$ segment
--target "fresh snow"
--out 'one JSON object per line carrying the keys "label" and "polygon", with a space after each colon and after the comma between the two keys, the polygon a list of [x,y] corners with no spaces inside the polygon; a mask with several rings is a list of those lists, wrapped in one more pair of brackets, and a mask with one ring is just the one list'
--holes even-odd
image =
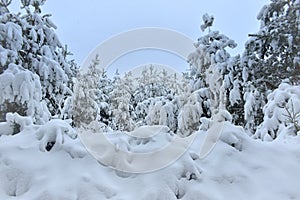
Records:
{"label": "fresh snow", "polygon": [[[275,1],[264,7],[257,16],[261,24],[260,30],[251,36],[245,47],[244,55],[232,57],[227,50],[237,45],[233,40],[220,32],[212,29],[214,16],[204,14],[201,30],[206,33],[197,40],[194,51],[187,57],[191,69],[181,77],[177,74],[168,74],[169,69],[155,70],[158,66],[150,65],[139,72],[139,78],[136,71],[126,73],[122,78],[117,71],[113,79],[108,78],[105,71],[98,68],[105,63],[106,53],[95,57],[85,74],[78,73],[78,65],[67,57],[71,53],[63,45],[54,31],[56,27],[47,15],[42,14],[40,8],[46,0],[21,0],[21,13],[15,14],[8,11],[9,0],[1,1],[0,9],[0,200],[97,200],[101,199],[122,200],[170,200],[174,199],[193,200],[250,200],[277,200],[300,199],[300,122],[299,49],[297,33],[299,29],[299,1]],[[161,43],[163,39],[155,41]]]}
{"label": "fresh snow", "polygon": [[[24,117],[21,132],[15,135],[3,135],[4,126],[7,122],[1,123],[0,150],[0,199],[29,199],[36,200],[41,199],[45,200],[60,199],[73,200],[101,199],[124,200],[139,199],[143,200],[168,199],[182,199],[191,200],[205,199],[210,200],[235,199],[239,200],[246,199],[270,199],[274,200],[291,199],[299,199],[300,159],[300,136],[285,135],[272,142],[264,142],[250,138],[241,127],[237,127],[225,121],[222,134],[211,153],[203,159],[199,159],[199,151],[207,132],[203,131],[196,132],[195,139],[191,146],[182,157],[168,167],[150,173],[140,174],[133,174],[121,172],[102,165],[88,153],[78,138],[74,138],[75,131],[63,120],[54,120],[44,125],[32,125],[28,119]],[[121,132],[115,133],[119,136],[111,139],[116,143],[128,146],[139,151],[153,149],[169,140],[170,134],[168,129],[162,128],[160,133],[154,136],[154,141],[144,142],[137,142],[145,138],[133,138]],[[49,152],[40,147],[46,145],[47,141],[57,141]],[[134,133],[142,131],[144,127]]]}

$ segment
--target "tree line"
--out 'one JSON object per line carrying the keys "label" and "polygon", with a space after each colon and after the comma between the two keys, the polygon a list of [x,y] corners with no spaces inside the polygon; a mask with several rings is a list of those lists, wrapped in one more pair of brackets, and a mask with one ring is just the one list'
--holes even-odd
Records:
{"label": "tree line", "polygon": [[0,87],[1,91],[0,102],[0,121],[5,121],[6,113],[15,112],[23,116],[31,116],[36,124],[42,124],[52,119],[72,119],[72,125],[78,127],[86,125],[94,120],[113,130],[130,131],[139,126],[146,125],[166,125],[175,133],[182,136],[190,135],[206,124],[216,113],[223,112],[225,120],[244,127],[250,135],[265,140],[272,140],[276,138],[282,124],[286,126],[291,126],[291,132],[297,133],[299,129],[299,104],[300,58],[299,1],[293,0],[271,0],[269,4],[263,7],[256,18],[260,21],[260,29],[255,33],[249,34],[249,38],[241,55],[233,56],[229,54],[228,48],[236,48],[236,42],[213,28],[214,17],[207,14],[203,15],[203,23],[201,27],[203,34],[195,43],[195,51],[190,54],[187,61],[188,72],[179,77],[175,74],[169,74],[165,71],[159,71],[153,66],[146,67],[139,78],[134,78],[130,72],[122,76],[117,72],[113,78],[109,78],[105,71],[98,69],[97,65],[101,62],[96,57],[85,75],[78,72],[80,67],[70,58],[71,54],[65,45],[61,43],[55,32],[56,26],[50,19],[51,15],[42,13],[41,8],[45,0],[21,0],[21,12],[13,13],[9,11],[10,0],[0,0],[0,7]]}

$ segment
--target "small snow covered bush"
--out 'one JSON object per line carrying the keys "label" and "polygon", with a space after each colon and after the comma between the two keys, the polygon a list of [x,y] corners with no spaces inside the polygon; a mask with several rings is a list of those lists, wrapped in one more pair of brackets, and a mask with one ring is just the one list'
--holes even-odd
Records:
{"label": "small snow covered bush", "polygon": [[40,140],[40,150],[43,151],[48,151],[56,149],[56,150],[60,150],[65,141],[65,135],[69,136],[70,138],[75,139],[76,137],[76,133],[74,129],[72,128],[68,122],[63,120],[57,119],[53,119],[48,122],[44,125],[39,128],[36,133],[38,140]]}
{"label": "small snow covered bush", "polygon": [[187,136],[191,134],[194,131],[198,130],[201,121],[200,120],[201,117],[210,117],[211,113],[210,112],[210,102],[207,97],[209,96],[208,91],[206,88],[202,88],[194,92],[187,97],[184,98],[188,100],[182,105],[182,107],[179,112],[178,119],[178,134],[182,136]]}
{"label": "small snow covered bush", "polygon": [[173,131],[177,130],[176,129],[175,109],[176,109],[173,103],[168,98],[162,97],[157,97],[155,98],[149,98],[148,100],[149,102],[148,113],[145,119],[147,125],[163,125],[167,126]]}
{"label": "small snow covered bush", "polygon": [[6,116],[6,122],[1,122],[0,125],[0,136],[3,135],[12,135],[16,134],[25,129],[25,127],[33,125],[33,121],[31,117],[25,117],[21,116],[17,113],[7,113]]}
{"label": "small snow covered bush", "polygon": [[268,103],[263,107],[264,115],[264,120],[262,124],[258,128],[254,136],[255,138],[259,138],[263,140],[270,141],[276,139],[283,130],[288,130],[287,132],[290,134],[295,134],[299,133],[300,129],[299,127],[300,123],[300,86],[293,86],[286,83],[282,83],[278,88],[268,95]]}

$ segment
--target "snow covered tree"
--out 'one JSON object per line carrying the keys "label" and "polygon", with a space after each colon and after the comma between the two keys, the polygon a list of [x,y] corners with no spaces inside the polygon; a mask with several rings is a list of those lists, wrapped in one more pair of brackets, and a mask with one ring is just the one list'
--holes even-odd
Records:
{"label": "snow covered tree", "polygon": [[230,59],[227,63],[227,73],[224,77],[224,81],[226,90],[226,108],[228,111],[232,116],[232,121],[234,124],[243,126],[245,124],[245,120],[244,118],[245,114],[244,107],[245,101],[243,97],[243,96],[245,92],[244,84],[242,76],[243,76],[243,71],[241,65],[241,60],[239,54],[238,56],[232,57]]}
{"label": "snow covered tree", "polygon": [[42,99],[46,101],[51,115],[61,117],[63,106],[64,108],[66,99],[72,95],[72,78],[76,75],[77,67],[74,61],[66,59],[69,54],[66,48],[62,45],[54,31],[56,27],[51,21],[48,14],[42,16],[40,7],[44,4],[45,0],[36,0],[32,1],[28,0],[22,0],[21,2],[23,13],[14,14],[9,12],[8,7],[11,1],[1,1],[0,6],[1,15],[0,18],[0,34],[1,52],[5,52],[1,59],[0,73],[7,69],[10,63],[17,64],[39,76],[40,78],[42,93]]}
{"label": "snow covered tree", "polygon": [[98,83],[97,102],[99,110],[99,114],[98,112],[99,117],[98,121],[99,121],[107,125],[111,124],[112,120],[112,112],[110,106],[110,93],[111,93],[113,89],[112,82],[107,75],[105,70],[103,69],[100,70],[100,75]]}
{"label": "snow covered tree", "polygon": [[131,103],[132,95],[132,80],[131,75],[130,73],[126,73],[124,77],[120,78],[118,73],[117,73],[114,79],[114,87],[110,95],[110,104],[113,116],[112,123],[110,124],[111,128],[113,128],[122,131],[130,131],[134,129],[135,125],[135,124],[133,120],[135,118],[133,110],[133,107]]}
{"label": "snow covered tree", "polygon": [[191,91],[187,91],[177,96],[176,101],[176,102],[178,106],[178,115],[177,119],[178,123],[177,134],[181,136],[187,136],[191,134],[195,131],[197,131],[200,125],[200,121],[201,117],[209,117],[211,116],[210,111],[210,101],[207,97],[209,96],[209,92],[208,88],[202,88],[197,90],[192,93],[189,92]]}
{"label": "snow covered tree", "polygon": [[250,126],[254,127],[262,122],[263,118],[263,113],[262,109],[266,102],[267,97],[270,92],[278,87],[282,80],[289,79],[292,84],[299,84],[300,76],[300,48],[299,44],[300,38],[300,30],[299,26],[300,20],[299,14],[300,4],[298,0],[271,0],[270,4],[263,7],[257,17],[261,24],[260,30],[255,34],[249,34],[250,38],[245,47],[245,51],[243,55],[242,62],[245,73],[243,78],[246,85],[253,84],[254,86],[250,93],[255,93],[259,92],[260,97],[257,101],[248,103],[247,104],[257,105],[257,110],[253,110],[252,114],[254,118],[247,122]]}
{"label": "snow covered tree", "polygon": [[255,88],[251,82],[246,82],[248,83],[244,83],[244,91],[243,98],[245,102],[244,107],[244,126],[247,131],[249,134],[253,134],[258,126],[259,126],[260,122],[257,118],[259,116],[259,112],[262,108],[262,97],[260,92]]}
{"label": "snow covered tree", "polygon": [[134,103],[135,104],[142,101],[152,97],[165,96],[166,96],[172,92],[170,87],[171,83],[171,79],[169,74],[168,74],[166,70],[161,71],[163,72],[157,70],[154,65],[150,65],[145,67],[142,71],[141,76],[136,78],[137,85],[134,89],[133,99]]}
{"label": "snow covered tree", "polygon": [[50,114],[46,106],[45,102],[42,102],[42,94],[40,82],[39,77],[31,72],[18,65],[11,63],[8,67],[4,72],[0,74],[0,88],[1,92],[0,99],[0,121],[5,121],[7,112],[15,113],[16,112],[23,116],[31,116],[36,124],[43,124],[50,119]]}
{"label": "snow covered tree", "polygon": [[138,126],[149,124],[146,122],[146,118],[149,113],[150,107],[154,102],[152,101],[158,97],[165,97],[171,99],[169,100],[173,99],[173,95],[168,95],[169,91],[165,88],[158,84],[154,83],[150,83],[146,85],[141,85],[135,90],[133,94],[132,105],[134,106],[135,118],[134,120],[136,121]]}
{"label": "snow covered tree", "polygon": [[246,43],[246,52],[248,51],[252,54],[248,60],[252,61],[254,63],[249,63],[249,68],[253,69],[253,74],[250,74],[267,89],[273,89],[277,88],[281,81],[287,78],[295,84],[299,83],[300,79],[300,48],[299,44],[300,40],[300,26],[299,28],[300,18],[299,14],[300,6],[300,2],[297,0],[272,0],[270,4],[263,7],[257,17],[261,24],[260,30],[255,34],[249,34],[252,38]]}
{"label": "snow covered tree", "polygon": [[[218,31],[213,31],[209,30],[207,34],[199,38],[197,42],[194,44],[196,48],[195,52],[191,53],[188,58],[188,61],[191,67],[190,75],[192,80],[192,87],[194,92],[202,88],[207,88],[209,92],[205,98],[210,100],[209,109],[205,108],[207,112],[207,116],[216,112],[220,109],[226,109],[236,116],[233,122],[240,123],[239,114],[243,110],[241,97],[242,91],[241,85],[242,71],[239,62],[239,57],[231,57],[226,48],[236,48],[236,43],[223,34]],[[204,14],[203,19],[204,24],[201,27],[202,31],[212,26],[215,17]],[[239,109],[235,110],[232,108],[237,107],[238,104]]]}
{"label": "snow covered tree", "polygon": [[[174,116],[173,109],[171,113],[171,106],[167,102],[172,102],[175,96],[175,94],[179,92],[180,88],[177,80],[177,76],[173,74],[164,69],[162,70],[158,69],[156,65],[149,65],[144,68],[142,72],[140,77],[135,80],[137,83],[135,87],[133,95],[132,104],[135,109],[135,114],[136,118],[134,119],[137,123],[138,126],[145,125],[158,125],[158,124],[162,125],[171,124],[170,120],[162,120],[164,119],[159,120],[160,116],[160,112],[156,114],[150,111],[154,106],[155,104],[157,109],[160,104],[163,110],[168,117]],[[172,125],[173,128],[169,127],[170,129],[174,130],[176,125]],[[158,119],[153,119],[155,115]],[[166,104],[170,106],[167,109]],[[156,102],[160,100],[160,103]],[[168,115],[166,113],[168,109]],[[165,121],[169,121],[168,123]]]}
{"label": "snow covered tree", "polygon": [[98,69],[97,66],[99,63],[98,55],[88,68],[87,72],[80,71],[77,76],[77,80],[74,89],[73,112],[72,111],[73,118],[73,122],[76,127],[84,126],[90,124],[91,122],[99,119],[99,107],[97,101],[99,99],[97,95],[98,95],[99,89],[98,87],[101,74],[101,70]]}
{"label": "snow covered tree", "polygon": [[145,118],[145,121],[147,125],[163,125],[168,126],[171,130],[175,132],[177,128],[177,118],[175,115],[175,110],[176,108],[172,100],[166,97],[160,96],[161,97],[156,97],[147,99],[149,102],[148,110],[147,115]]}

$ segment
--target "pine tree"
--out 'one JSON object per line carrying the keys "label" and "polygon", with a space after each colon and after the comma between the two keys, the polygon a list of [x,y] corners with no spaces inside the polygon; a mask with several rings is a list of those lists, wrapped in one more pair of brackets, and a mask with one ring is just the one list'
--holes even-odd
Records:
{"label": "pine tree", "polygon": [[36,124],[43,124],[49,120],[50,114],[46,106],[45,102],[42,101],[42,94],[40,80],[38,76],[30,71],[23,68],[22,66],[11,63],[8,67],[4,72],[0,74],[0,88],[1,92],[0,99],[0,121],[5,121],[7,112],[15,113],[16,111],[19,115],[26,116],[31,116]]}
{"label": "pine tree", "polygon": [[271,141],[277,138],[282,134],[296,135],[300,133],[300,85],[291,85],[287,83],[283,83],[270,94],[268,96],[268,101],[264,108],[264,120],[255,133],[254,137],[266,141]]}
{"label": "pine tree", "polygon": [[[138,85],[133,88],[135,88],[133,94],[132,105],[134,106],[136,119],[135,120],[138,126],[145,125],[161,125],[172,124],[170,128],[174,130],[176,126],[169,117],[174,115],[173,110],[174,110],[168,103],[174,99],[174,96],[179,90],[178,84],[176,84],[176,76],[171,74],[166,70],[158,70],[156,66],[150,65],[144,68],[141,74],[141,77],[137,77],[136,81]],[[158,113],[154,114],[154,112],[149,111],[154,107],[158,108]],[[158,105],[162,106],[160,110],[158,107]],[[166,104],[170,106],[167,109]],[[159,103],[158,101],[163,101]],[[165,115],[166,117],[161,116]],[[162,113],[159,112],[162,111]]]}
{"label": "pine tree", "polygon": [[145,116],[145,121],[147,125],[164,125],[169,127],[171,131],[175,132],[177,129],[177,120],[176,111],[176,107],[174,103],[174,100],[170,99],[169,98],[164,96],[159,96],[161,97],[155,97],[147,99],[149,102],[148,112],[146,118]]}
{"label": "pine tree", "polygon": [[[246,96],[257,93],[258,98],[249,98],[257,100],[246,104],[251,105],[254,117],[254,118],[248,121],[247,126],[251,127],[253,133],[255,131],[255,127],[263,121],[263,114],[262,107],[266,104],[267,96],[272,90],[276,89],[283,80],[288,79],[293,84],[300,84],[300,48],[299,44],[300,40],[300,31],[299,27],[300,19],[299,15],[300,3],[296,0],[271,0],[270,4],[263,7],[257,17],[261,24],[260,30],[255,34],[249,34],[250,38],[246,45],[242,60],[242,64],[246,73],[244,75],[244,81],[248,88],[246,89],[249,91]],[[254,87],[249,87],[252,83]]]}
{"label": "pine tree", "polygon": [[97,55],[88,68],[87,72],[82,71],[78,74],[76,83],[74,89],[74,95],[72,115],[73,115],[73,122],[76,127],[79,127],[89,125],[91,122],[96,121],[100,118],[99,115],[100,110],[97,101],[99,98],[98,93],[99,95],[99,83],[101,72],[97,67],[100,62]]}
{"label": "pine tree", "polygon": [[107,125],[111,124],[112,122],[112,112],[110,109],[110,93],[111,93],[113,89],[112,82],[107,75],[105,70],[103,69],[100,70],[100,75],[98,85],[97,100],[96,100],[98,105],[99,111],[99,117],[98,121],[99,121]]}
{"label": "pine tree", "polygon": [[116,129],[122,131],[131,131],[135,128],[135,124],[133,120],[135,117],[134,113],[134,109],[131,102],[132,96],[132,87],[133,89],[131,75],[130,73],[126,73],[124,77],[122,79],[119,75],[117,70],[115,77],[114,78],[114,83],[113,85],[114,87],[110,95],[110,104],[113,116],[112,122],[110,125],[111,128]]}
{"label": "pine tree", "polygon": [[[234,41],[218,31],[212,31],[211,26],[213,25],[214,17],[206,14],[203,17],[204,24],[200,27],[204,31],[208,28],[209,30],[207,34],[199,38],[195,44],[196,50],[188,56],[188,61],[191,67],[190,75],[192,82],[192,88],[194,93],[199,89],[203,90],[204,89],[208,90],[208,93],[202,93],[201,100],[203,102],[210,102],[203,105],[202,112],[207,112],[200,115],[209,117],[213,114],[221,109],[228,109],[235,117],[233,122],[240,124],[242,120],[239,117],[243,110],[242,90],[242,71],[239,62],[239,57],[231,57],[226,48],[235,48],[236,44]],[[203,94],[207,94],[204,98]],[[233,108],[239,108],[236,110]],[[200,124],[200,118],[198,124]]]}
{"label": "pine tree", "polygon": [[200,88],[192,93],[188,90],[180,95],[178,95],[175,102],[176,102],[178,110],[177,125],[178,126],[177,130],[177,134],[181,136],[187,136],[191,134],[195,131],[197,131],[200,125],[200,118],[203,117],[209,117],[211,116],[210,109],[210,102],[208,98],[207,97],[209,96],[209,92],[208,88]]}
{"label": "pine tree", "polygon": [[22,28],[26,25],[26,21],[18,14],[14,14],[10,13],[8,7],[11,1],[7,0],[2,0],[0,3],[0,13],[1,11],[0,20],[0,71],[1,83],[0,112],[0,121],[4,121],[5,117],[8,112],[16,112],[24,116],[31,116],[35,123],[42,124],[49,120],[50,114],[42,99],[42,88],[40,82],[40,78],[33,72],[26,69],[25,65],[20,56],[20,52],[22,51],[25,38],[24,39]]}
{"label": "pine tree", "polygon": [[[41,0],[29,1],[31,0],[21,0],[22,9],[24,10],[23,14],[14,14],[9,12],[8,7],[11,1],[2,0],[0,4],[0,9],[1,13],[0,20],[0,42],[3,49],[1,50],[6,52],[2,58],[0,73],[7,69],[10,63],[20,65],[24,68],[39,76],[41,84],[42,94],[42,99],[46,101],[51,115],[61,118],[63,118],[62,114],[66,101],[72,94],[72,89],[73,83],[72,78],[76,75],[77,67],[74,61],[68,60],[67,56],[70,54],[64,46],[62,45],[54,31],[56,27],[52,22],[49,14],[42,15],[41,8],[45,1]],[[66,109],[64,115],[66,117]]]}
{"label": "pine tree", "polygon": [[[249,34],[252,38],[248,43],[249,46],[255,44],[257,48],[252,51],[252,56],[256,66],[261,66],[254,69],[256,80],[262,77],[261,83],[268,89],[276,89],[283,79],[289,79],[293,84],[298,84],[300,80],[300,30],[299,26],[300,20],[299,12],[300,8],[300,2],[296,0],[272,0],[270,4],[263,7],[257,17],[261,24],[260,31],[256,34]],[[265,83],[264,81],[269,81]]]}

